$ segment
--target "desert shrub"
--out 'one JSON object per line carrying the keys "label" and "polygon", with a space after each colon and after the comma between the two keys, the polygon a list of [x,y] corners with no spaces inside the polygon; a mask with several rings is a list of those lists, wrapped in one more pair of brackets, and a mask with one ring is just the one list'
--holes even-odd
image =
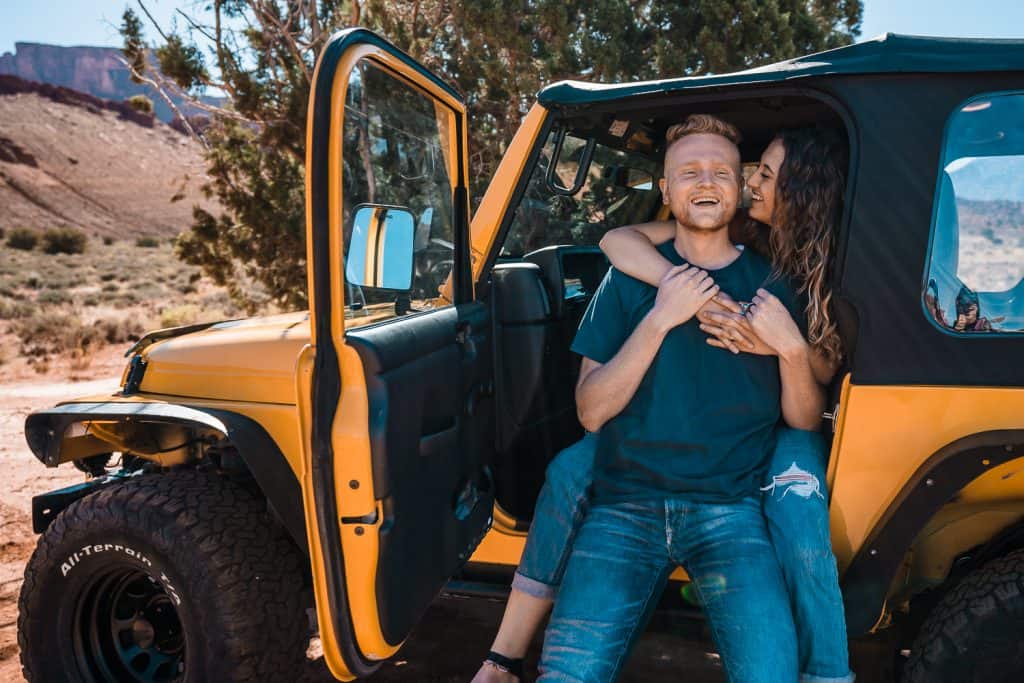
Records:
{"label": "desert shrub", "polygon": [[199,299],[201,307],[208,311],[218,311],[218,317],[222,319],[233,318],[244,314],[235,302],[230,297],[227,292],[219,289],[204,295]]}
{"label": "desert shrub", "polygon": [[27,273],[23,282],[24,286],[30,289],[40,289],[43,285],[44,281],[37,272],[33,271],[28,273]]}
{"label": "desert shrub", "polygon": [[0,319],[9,320],[24,318],[29,317],[34,312],[35,308],[26,302],[14,301],[4,298],[0,300]]}
{"label": "desert shrub", "polygon": [[128,105],[134,110],[140,113],[153,115],[154,111],[154,104],[151,98],[141,94],[138,94],[127,98]]}
{"label": "desert shrub", "polygon": [[144,236],[136,239],[135,243],[136,247],[145,248],[155,248],[159,246],[159,241],[157,238],[150,236]]}
{"label": "desert shrub", "polygon": [[192,272],[189,276],[189,282],[194,283],[202,278],[202,274],[199,272]]}
{"label": "desert shrub", "polygon": [[4,239],[4,238],[6,234],[6,229],[2,227],[0,227],[0,239]]}
{"label": "desert shrub", "polygon": [[160,323],[161,327],[175,327],[190,324],[196,322],[200,315],[201,309],[193,303],[169,308],[161,312],[160,317]]}
{"label": "desert shrub", "polygon": [[108,282],[102,286],[102,292],[114,292],[119,291],[120,287],[117,283]]}
{"label": "desert shrub", "polygon": [[177,285],[177,290],[182,294],[196,293],[197,289],[194,284],[189,283],[185,284]]}
{"label": "desert shrub", "polygon": [[110,246],[114,244],[114,238],[110,236],[104,236],[102,239],[103,244],[106,246]]}
{"label": "desert shrub", "polygon": [[121,318],[117,319],[102,319],[95,322],[94,324],[103,340],[109,344],[118,344],[130,341],[135,341],[139,339],[145,330],[143,326],[138,320],[130,318]]}
{"label": "desert shrub", "polygon": [[43,356],[51,354],[84,354],[92,351],[100,342],[101,336],[96,326],[83,324],[78,317],[63,313],[35,311],[31,316],[14,321],[11,328],[20,341],[22,355],[33,357]]}
{"label": "desert shrub", "polygon": [[133,292],[129,291],[119,293],[114,297],[112,302],[115,308],[122,309],[132,306],[140,302],[139,297]]}
{"label": "desert shrub", "polygon": [[71,299],[64,291],[48,289],[39,294],[37,298],[37,302],[42,304],[55,305],[70,303]]}
{"label": "desert shrub", "polygon": [[117,277],[117,273],[111,272],[107,272],[109,273],[104,273],[99,276],[99,279],[104,282],[109,282]]}
{"label": "desert shrub", "polygon": [[48,254],[79,254],[85,252],[87,241],[87,236],[73,227],[47,229],[42,236],[42,250]]}
{"label": "desert shrub", "polygon": [[82,302],[83,306],[94,307],[99,305],[99,300],[94,296],[86,296]]}
{"label": "desert shrub", "polygon": [[25,228],[14,228],[6,238],[6,245],[14,249],[29,250],[34,250],[38,241],[38,236],[35,231]]}
{"label": "desert shrub", "polygon": [[166,297],[166,290],[158,284],[152,282],[144,281],[136,284],[132,291],[140,301],[156,301]]}

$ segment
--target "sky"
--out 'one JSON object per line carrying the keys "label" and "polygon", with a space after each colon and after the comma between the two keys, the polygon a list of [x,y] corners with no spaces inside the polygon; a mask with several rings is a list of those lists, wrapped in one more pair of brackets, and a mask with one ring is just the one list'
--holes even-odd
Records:
{"label": "sky", "polygon": [[[861,38],[869,38],[884,32],[946,36],[1024,38],[1024,2],[1017,0],[864,0],[864,12]],[[15,41],[37,42],[61,45],[84,45],[121,46],[116,27],[127,4],[137,8],[136,3],[123,0],[0,0],[4,21],[0,23],[0,53],[13,51]],[[177,9],[206,4],[206,0],[146,0],[146,5],[162,25],[169,26]]]}

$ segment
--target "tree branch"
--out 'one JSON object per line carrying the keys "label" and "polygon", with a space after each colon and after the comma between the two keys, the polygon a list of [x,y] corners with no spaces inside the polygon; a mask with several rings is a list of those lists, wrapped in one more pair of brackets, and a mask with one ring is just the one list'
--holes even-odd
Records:
{"label": "tree branch", "polygon": [[168,40],[168,36],[162,29],[148,9],[142,1],[143,0],[137,0],[137,3],[148,18],[153,26],[161,36],[165,42]]}
{"label": "tree branch", "polygon": [[199,141],[205,149],[210,149],[205,140],[200,136],[196,132],[174,102],[156,81],[140,73],[122,56],[116,57],[127,67],[136,79],[152,86],[157,93],[171,109],[180,120],[190,136]]}

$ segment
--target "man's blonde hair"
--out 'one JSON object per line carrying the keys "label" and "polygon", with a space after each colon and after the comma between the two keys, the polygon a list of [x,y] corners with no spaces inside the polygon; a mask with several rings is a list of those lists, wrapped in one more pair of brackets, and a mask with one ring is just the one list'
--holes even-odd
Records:
{"label": "man's blonde hair", "polygon": [[710,134],[722,136],[727,139],[735,145],[739,145],[743,137],[735,126],[714,116],[706,114],[692,114],[682,123],[669,127],[666,133],[666,150],[675,142],[689,135],[698,134]]}

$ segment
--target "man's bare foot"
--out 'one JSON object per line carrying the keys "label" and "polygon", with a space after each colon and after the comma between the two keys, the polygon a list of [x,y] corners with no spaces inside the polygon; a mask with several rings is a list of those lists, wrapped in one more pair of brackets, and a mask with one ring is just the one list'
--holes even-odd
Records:
{"label": "man's bare foot", "polygon": [[470,683],[520,683],[520,678],[509,672],[503,671],[498,668],[489,662],[484,662]]}

